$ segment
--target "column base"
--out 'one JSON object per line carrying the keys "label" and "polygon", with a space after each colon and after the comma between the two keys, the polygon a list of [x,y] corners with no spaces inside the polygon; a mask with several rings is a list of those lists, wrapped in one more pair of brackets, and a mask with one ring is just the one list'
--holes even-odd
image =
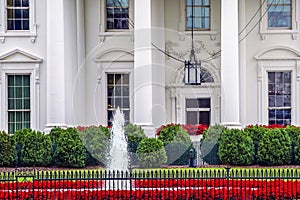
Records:
{"label": "column base", "polygon": [[54,127],[59,127],[65,129],[68,127],[66,124],[60,123],[49,123],[51,124],[46,124],[44,131],[46,134],[50,133],[51,129],[56,128]]}
{"label": "column base", "polygon": [[242,129],[242,124],[240,123],[234,122],[236,123],[230,123],[226,122],[228,123],[221,123],[221,124],[230,129]]}
{"label": "column base", "polygon": [[153,124],[136,123],[135,123],[133,124],[140,126],[144,131],[147,137],[152,138],[154,138],[155,137],[156,129]]}

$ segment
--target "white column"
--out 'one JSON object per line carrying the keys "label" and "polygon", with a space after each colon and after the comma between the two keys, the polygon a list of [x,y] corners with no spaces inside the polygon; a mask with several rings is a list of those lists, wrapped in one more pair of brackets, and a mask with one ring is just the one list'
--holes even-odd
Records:
{"label": "white column", "polygon": [[222,84],[221,88],[222,92],[221,101],[221,123],[229,127],[234,127],[238,128],[241,126],[240,122],[239,81],[239,64],[238,31],[238,0],[222,0],[221,9],[221,76]]}
{"label": "white column", "polygon": [[47,116],[46,131],[50,129],[55,126],[66,126],[65,119],[65,79],[64,56],[64,50],[65,46],[64,35],[64,27],[63,18],[64,20],[63,5],[64,1],[58,0],[51,0],[47,2],[47,61],[46,59],[47,65]]}
{"label": "white column", "polygon": [[135,21],[134,30],[135,28],[134,37],[134,87],[133,91],[134,99],[134,123],[138,124],[142,126],[152,126],[152,119],[151,115],[152,103],[152,73],[151,69],[152,63],[151,37],[151,0],[135,0]]}
{"label": "white column", "polygon": [[163,15],[164,1],[160,0],[135,0],[135,7],[134,42],[134,86],[133,90],[134,100],[134,123],[142,126],[147,134],[150,136],[154,136],[155,127],[165,123],[165,91],[164,56],[159,52],[153,48],[152,43],[154,43],[161,48],[164,46],[164,29],[156,28],[151,27],[164,27],[163,20],[164,22]]}
{"label": "white column", "polygon": [[[246,66],[247,65],[246,58],[246,40],[244,40],[240,42],[239,47],[239,55],[240,63],[239,61],[240,77],[240,115],[240,120],[241,124],[243,127],[247,125],[246,118],[247,107],[246,100],[246,79],[247,75]],[[239,0],[239,32],[242,30],[244,31],[241,33],[239,38],[244,38],[247,32],[243,30],[245,26],[246,26],[246,15],[245,8],[246,10],[245,4],[245,0]]]}

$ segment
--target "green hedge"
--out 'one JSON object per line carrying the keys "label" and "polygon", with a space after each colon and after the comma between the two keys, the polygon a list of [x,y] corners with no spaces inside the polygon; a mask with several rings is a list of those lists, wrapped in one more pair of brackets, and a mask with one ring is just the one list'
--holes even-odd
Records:
{"label": "green hedge", "polygon": [[68,167],[85,167],[86,155],[86,150],[84,145],[79,136],[79,131],[75,128],[69,128],[65,130],[61,128],[61,131],[58,135],[57,141],[53,141],[56,143],[56,150],[55,150],[53,158],[56,161],[54,162],[57,166]]}
{"label": "green hedge", "polygon": [[182,128],[179,124],[169,124],[160,130],[160,135],[159,133],[158,139],[162,141],[167,155],[167,164],[172,165],[187,165],[189,161],[189,153],[190,149],[194,149],[193,148],[192,142],[186,130]]}
{"label": "green hedge", "polygon": [[51,164],[52,158],[52,143],[50,137],[38,131],[34,131],[29,129],[24,129],[20,130],[17,130],[14,134],[15,139],[16,139],[18,153],[18,165],[21,166],[48,166]]}
{"label": "green hedge", "polygon": [[163,146],[163,142],[158,139],[154,138],[144,138],[139,144],[137,150],[137,154],[139,162],[139,165],[144,168],[158,168],[165,164],[167,160],[167,157],[166,152]]}
{"label": "green hedge", "polygon": [[237,129],[233,129],[229,130],[225,130],[222,134],[220,141],[220,144],[218,152],[219,157],[223,164],[238,165],[249,165],[253,163],[254,159],[254,146],[253,141],[250,136],[249,137],[246,133],[241,130]]}
{"label": "green hedge", "polygon": [[200,142],[201,146],[200,145],[201,157],[205,163],[211,164],[213,165],[217,165],[221,164],[221,161],[218,155],[219,143],[222,133],[227,129],[226,127],[222,125],[217,124],[209,127],[204,133],[202,138]]}
{"label": "green hedge", "polygon": [[128,124],[125,128],[125,133],[127,137],[128,141],[128,150],[130,158],[131,165],[138,165],[138,160],[136,152],[139,144],[143,139],[147,138],[147,136],[145,134],[143,129],[139,126],[132,124]]}
{"label": "green hedge", "polygon": [[258,148],[258,163],[261,165],[280,165],[289,164],[291,163],[291,159],[292,145],[290,137],[286,130],[282,128],[276,128],[274,129],[269,129],[263,136],[259,143]]}
{"label": "green hedge", "polygon": [[15,165],[17,157],[16,146],[15,139],[16,138],[11,135],[2,131],[0,133],[0,166],[3,167],[11,167]]}
{"label": "green hedge", "polygon": [[263,136],[268,130],[266,127],[258,125],[250,125],[252,126],[247,126],[244,130],[251,138],[253,141],[258,143],[261,139]]}
{"label": "green hedge", "polygon": [[86,165],[99,165],[99,164],[103,166],[107,163],[107,159],[109,151],[110,139],[110,132],[108,128],[100,126],[101,127],[92,126],[80,132],[80,137],[85,147],[87,152],[86,157]]}

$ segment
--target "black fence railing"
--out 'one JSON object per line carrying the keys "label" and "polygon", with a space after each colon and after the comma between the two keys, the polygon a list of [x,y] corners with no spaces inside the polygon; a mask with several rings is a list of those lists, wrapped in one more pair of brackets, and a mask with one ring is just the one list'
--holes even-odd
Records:
{"label": "black fence railing", "polygon": [[156,199],[172,200],[176,199],[187,200],[213,199],[220,200],[238,199],[242,200],[257,199],[300,199],[300,169],[245,169],[237,170],[228,168],[215,170],[202,168],[192,169],[193,170],[185,169],[171,170],[167,169],[163,170],[138,170],[122,172],[116,171],[78,171],[28,172],[24,173],[19,171],[0,174],[0,200],[15,199],[21,200],[34,199],[41,199],[70,200],[75,199],[94,200],[99,199],[103,200]]}

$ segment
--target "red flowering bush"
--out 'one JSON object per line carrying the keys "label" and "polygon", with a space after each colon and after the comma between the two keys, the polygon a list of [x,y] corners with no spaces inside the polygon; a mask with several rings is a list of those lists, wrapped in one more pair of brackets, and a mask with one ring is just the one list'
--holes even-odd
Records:
{"label": "red flowering bush", "polygon": [[208,125],[198,124],[200,125],[187,124],[189,125],[178,124],[170,123],[172,124],[163,125],[159,127],[156,131],[156,135],[159,136],[161,131],[166,127],[171,126],[175,126],[179,125],[180,126],[185,130],[186,130],[189,135],[202,135],[205,131],[206,130],[208,129]]}
{"label": "red flowering bush", "polygon": [[[132,190],[126,189],[117,189],[113,190],[106,187],[104,181],[98,181],[94,180],[86,181],[73,181],[69,180],[51,181],[44,181],[24,182],[18,183],[18,192],[16,192],[16,183],[12,182],[0,183],[0,199],[18,199],[22,200],[29,199],[41,200],[48,199],[65,199],[72,200],[78,199],[91,200],[95,199],[126,200],[133,199],[137,200],[150,199],[160,199],[164,200],[171,199],[201,199],[205,200],[214,199],[221,199],[226,200],[233,199],[242,200],[246,199],[250,200],[261,199],[300,199],[300,182],[296,181],[276,179],[265,181],[267,180],[239,179],[215,179],[168,179],[163,180],[159,179],[155,179],[135,180],[132,186]],[[32,190],[34,187],[34,193]]]}

